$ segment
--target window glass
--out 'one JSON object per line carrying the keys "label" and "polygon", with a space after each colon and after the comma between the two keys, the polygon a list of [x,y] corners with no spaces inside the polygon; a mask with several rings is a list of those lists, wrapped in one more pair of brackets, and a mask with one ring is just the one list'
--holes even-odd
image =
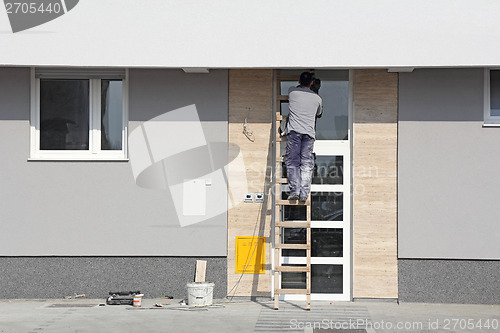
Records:
{"label": "window glass", "polygon": [[340,228],[313,228],[311,231],[311,238],[312,242],[311,247],[311,255],[314,257],[343,257],[343,230]]}
{"label": "window glass", "polygon": [[500,116],[500,70],[491,70],[490,73],[490,103],[491,111],[490,115],[493,116]]}
{"label": "window glass", "polygon": [[89,150],[89,80],[68,80],[40,79],[40,150]]}
{"label": "window glass", "polygon": [[316,124],[316,140],[348,140],[348,94],[349,82],[347,81],[328,81],[322,79],[321,86],[319,94],[323,100],[323,113],[322,117],[317,119]]}
{"label": "window glass", "polygon": [[296,87],[300,84],[298,82],[299,76],[297,76],[297,80],[291,81],[281,81],[280,84],[280,94],[283,95],[288,95],[288,90],[292,87]]}
{"label": "window glass", "polygon": [[280,104],[281,110],[280,108],[281,114],[282,115],[288,116],[289,112],[289,106],[288,102],[283,101],[282,100]]}
{"label": "window glass", "polygon": [[[340,228],[311,228],[311,257],[343,257],[343,230]],[[284,244],[306,244],[306,228],[284,228],[283,230]],[[282,256],[305,257],[307,251],[299,249],[282,249]]]}
{"label": "window glass", "polygon": [[103,80],[101,82],[101,150],[121,150],[122,148],[123,111],[122,80]]}
{"label": "window glass", "polygon": [[[315,155],[315,165],[313,171],[312,184],[343,184],[343,156],[325,156]],[[287,178],[287,170],[285,162],[282,162],[282,177]]]}
{"label": "window glass", "polygon": [[[312,70],[313,73],[315,73],[315,77],[319,78],[322,80],[345,81],[349,81],[349,70]],[[290,69],[292,70],[285,69],[280,70],[280,75],[289,76],[295,76],[296,80],[290,82],[297,82],[299,79],[301,73],[305,71],[311,71],[311,69]]]}
{"label": "window glass", "polygon": [[[343,269],[342,265],[332,265],[319,264],[315,265],[311,265],[311,293],[320,293],[339,294],[343,293]],[[306,289],[306,273],[298,272],[282,272],[282,278],[281,285],[283,289]],[[291,264],[282,266],[306,266],[304,265],[294,265]]]}
{"label": "window glass", "polygon": [[329,265],[319,264],[317,265],[311,265],[311,293],[343,293],[343,265]]}
{"label": "window glass", "polygon": [[[306,228],[283,228],[283,244],[306,244]],[[282,256],[293,257],[306,257],[306,250],[302,249],[282,249]]]}
{"label": "window glass", "polygon": [[[281,289],[306,289],[306,272],[281,272]],[[307,265],[297,264],[284,264],[281,266],[296,267],[300,267],[300,266],[304,267]]]}
{"label": "window glass", "polygon": [[[343,192],[317,192],[311,194],[311,217],[312,221],[343,221]],[[306,221],[306,206],[284,206],[284,221]],[[289,196],[285,192],[281,195],[284,200]]]}
{"label": "window glass", "polygon": [[312,184],[343,184],[343,156],[318,156],[318,154],[315,158],[315,165],[313,173]]}

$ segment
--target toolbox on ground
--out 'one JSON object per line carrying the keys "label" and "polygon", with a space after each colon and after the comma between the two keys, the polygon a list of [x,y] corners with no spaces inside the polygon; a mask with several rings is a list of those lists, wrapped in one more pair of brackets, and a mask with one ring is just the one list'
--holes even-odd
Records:
{"label": "toolbox on ground", "polygon": [[121,291],[117,292],[109,292],[109,296],[105,302],[109,305],[133,305],[133,300],[135,295],[141,294],[140,291]]}

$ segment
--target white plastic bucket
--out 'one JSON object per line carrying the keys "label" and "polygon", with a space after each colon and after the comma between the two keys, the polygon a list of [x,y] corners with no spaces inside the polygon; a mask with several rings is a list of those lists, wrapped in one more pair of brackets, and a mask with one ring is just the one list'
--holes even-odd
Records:
{"label": "white plastic bucket", "polygon": [[213,301],[213,295],[214,283],[208,282],[195,282],[191,283],[187,283],[188,305],[193,306],[201,306],[212,305]]}
{"label": "white plastic bucket", "polygon": [[142,300],[142,296],[144,296],[144,294],[136,294],[138,295],[134,295],[133,302],[133,307],[141,307]]}

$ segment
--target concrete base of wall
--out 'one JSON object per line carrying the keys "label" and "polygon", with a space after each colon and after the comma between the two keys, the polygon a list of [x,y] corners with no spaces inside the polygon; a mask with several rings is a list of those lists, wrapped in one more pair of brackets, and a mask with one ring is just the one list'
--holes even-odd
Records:
{"label": "concrete base of wall", "polygon": [[1,298],[18,299],[58,298],[78,294],[84,294],[89,298],[106,298],[110,291],[122,291],[139,290],[145,294],[145,298],[152,298],[170,296],[177,298],[187,298],[186,289],[186,283],[194,281],[196,259],[207,260],[207,268],[206,281],[215,282],[214,298],[222,298],[226,296],[226,273],[227,261],[226,257],[206,257],[202,258],[186,257],[0,257],[0,282]]}
{"label": "concrete base of wall", "polygon": [[352,302],[381,302],[394,303],[398,303],[398,299],[396,298],[353,298]]}
{"label": "concrete base of wall", "polygon": [[398,259],[399,281],[399,301],[406,302],[445,303],[480,304],[500,304],[500,261],[478,260],[442,260]]}

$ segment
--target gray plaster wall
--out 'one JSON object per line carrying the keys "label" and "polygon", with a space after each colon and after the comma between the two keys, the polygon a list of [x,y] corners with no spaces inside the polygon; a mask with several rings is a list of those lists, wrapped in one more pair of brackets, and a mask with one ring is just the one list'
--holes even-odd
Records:
{"label": "gray plaster wall", "polygon": [[[399,77],[398,195],[398,257],[402,259],[413,258],[466,259],[500,259],[500,231],[498,203],[500,180],[498,173],[500,162],[500,128],[483,128],[483,69],[417,69],[411,73],[401,73]],[[471,272],[476,265],[471,265],[464,273]],[[400,273],[406,271],[406,267],[400,267]],[[419,280],[426,280],[421,276],[415,275]]]}
{"label": "gray plaster wall", "polygon": [[33,298],[61,298],[78,294],[85,294],[87,298],[100,298],[105,299],[110,291],[141,291],[148,298],[171,296],[178,298],[187,298],[186,283],[194,281],[195,268],[197,259],[207,260],[206,281],[214,282],[214,297],[221,298],[226,297],[226,269],[227,261],[225,257],[80,257],[0,257],[0,290],[2,290],[2,298],[16,299]]}
{"label": "gray plaster wall", "polygon": [[[203,222],[184,227],[180,227],[170,191],[146,189],[136,186],[129,162],[77,161],[70,162],[56,161],[28,161],[30,154],[30,70],[26,68],[0,68],[0,200],[0,256],[222,256],[227,256],[227,216],[225,212]],[[228,70],[214,70],[209,74],[186,74],[181,70],[131,69],[129,73],[129,106],[130,132],[141,123],[166,112],[195,103],[198,110],[207,142],[227,142],[228,90]],[[211,184],[212,197],[227,202],[226,184]],[[217,163],[224,165],[228,156],[219,155]],[[219,273],[225,276],[225,270]]]}
{"label": "gray plaster wall", "polygon": [[398,273],[399,301],[406,302],[445,303],[480,304],[500,304],[500,265],[500,261],[482,260],[440,260],[398,259]]}

